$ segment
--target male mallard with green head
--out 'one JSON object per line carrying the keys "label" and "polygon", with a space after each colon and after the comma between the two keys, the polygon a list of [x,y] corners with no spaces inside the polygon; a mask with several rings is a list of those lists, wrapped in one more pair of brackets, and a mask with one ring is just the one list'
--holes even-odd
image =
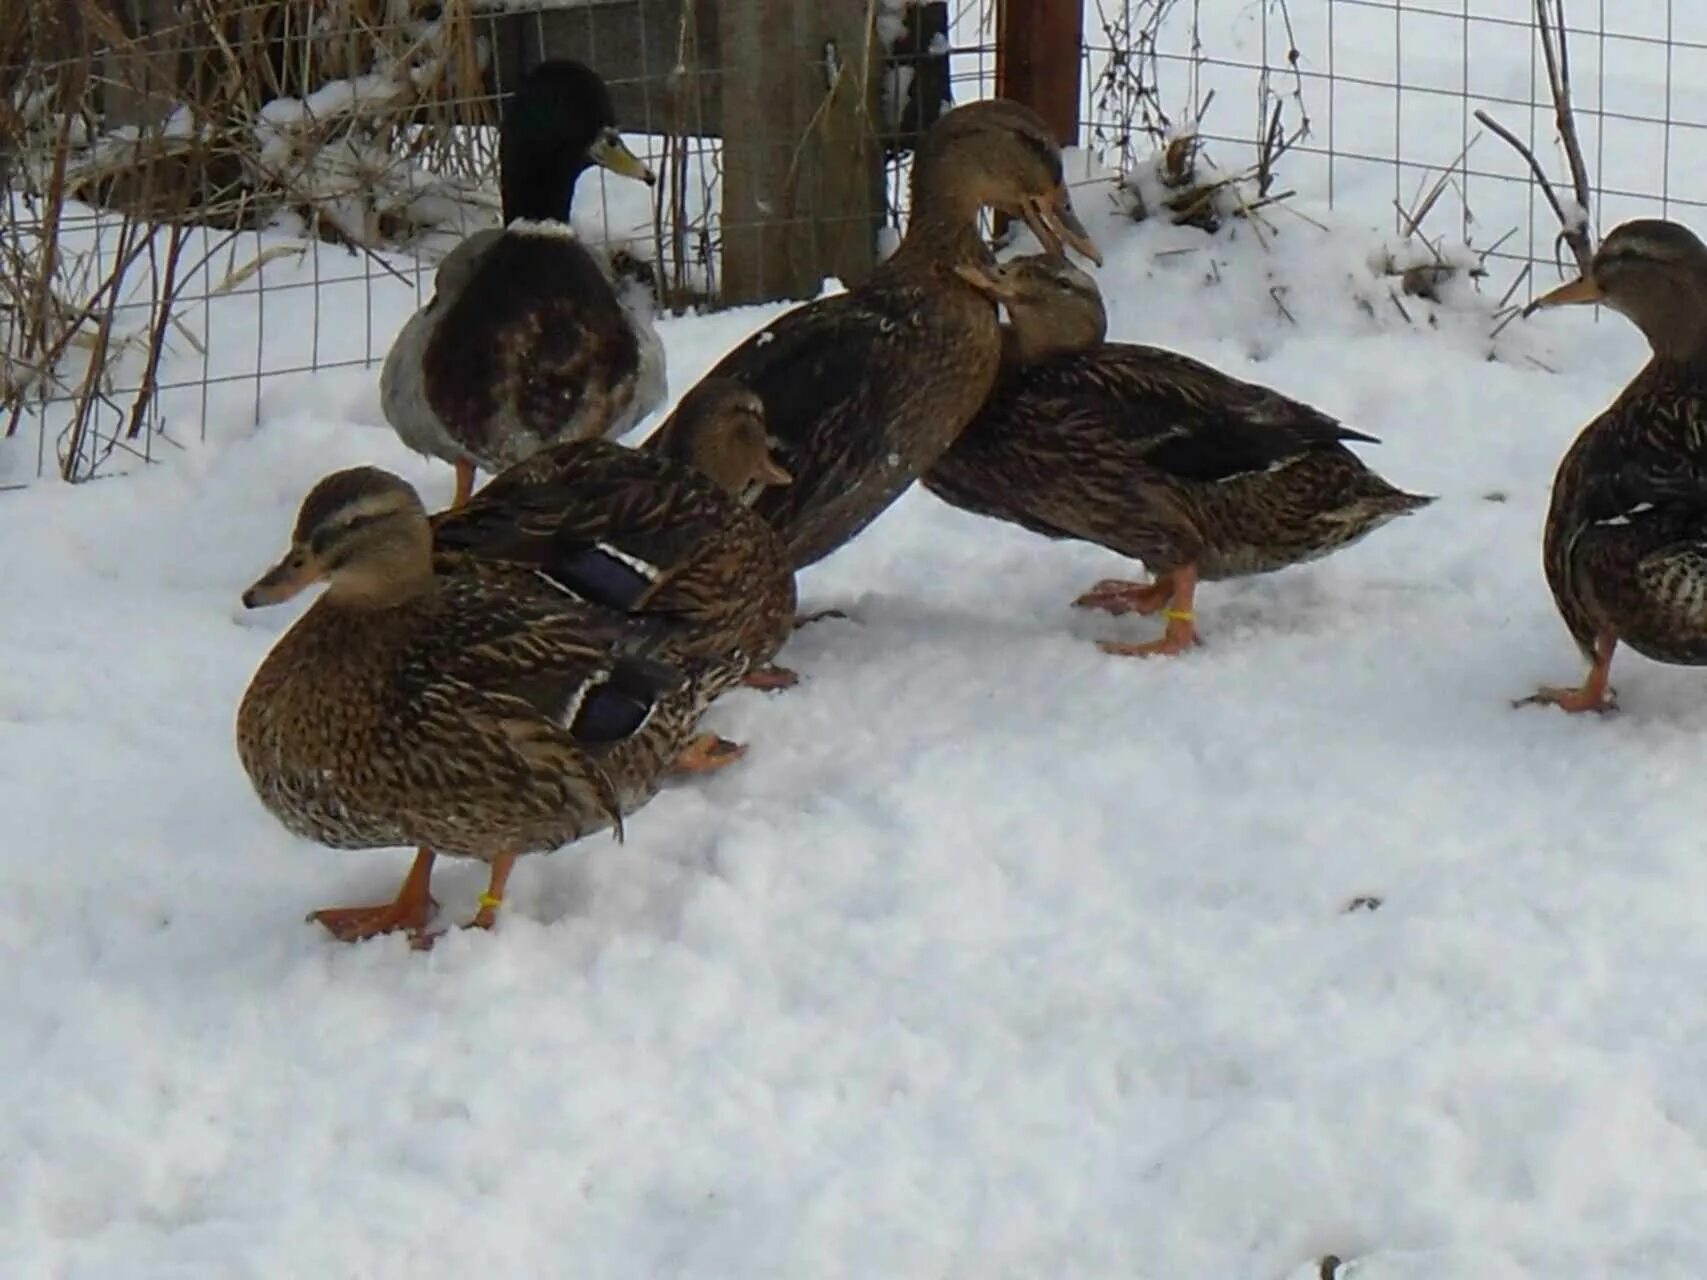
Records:
{"label": "male mallard with green head", "polygon": [[500,175],[505,228],[474,233],[441,262],[432,299],[406,323],[389,353],[380,378],[384,414],[405,444],[457,467],[456,506],[469,497],[476,468],[495,472],[554,442],[621,433],[661,403],[665,393],[664,350],[649,318],[650,298],[632,281],[617,287],[605,257],[589,249],[569,227],[570,207],[580,174],[593,165],[652,184],[654,176],[624,143],[616,128],[608,87],[589,67],[567,60],[540,63],[506,104],[500,124]]}
{"label": "male mallard with green head", "polygon": [[1086,540],[1144,562],[1155,578],[1148,584],[1106,579],[1075,602],[1114,613],[1163,611],[1167,626],[1162,639],[1143,643],[1100,642],[1106,652],[1134,656],[1177,653],[1197,643],[1193,600],[1197,582],[1267,572],[1318,558],[1433,500],[1396,490],[1363,464],[1345,443],[1374,441],[1320,411],[1177,354],[1149,346],[1106,342],[1106,312],[1095,280],[1055,254],[1009,260],[987,278],[988,288],[1009,310],[1003,373],[978,415],[921,482],[956,507],[1007,521],[1049,537]]}
{"label": "male mallard with green head", "polygon": [[1562,618],[1590,667],[1586,681],[1578,687],[1545,687],[1523,702],[1556,705],[1569,712],[1603,711],[1615,704],[1608,677],[1615,648],[1621,642],[1655,661],[1686,665],[1707,665],[1707,247],[1689,229],[1670,221],[1643,219],[1623,223],[1605,237],[1584,275],[1537,299],[1538,307],[1600,302],[1626,316],[1649,340],[1652,358],[1608,408],[1583,429],[1558,466],[1545,527],[1543,553],[1544,570]]}

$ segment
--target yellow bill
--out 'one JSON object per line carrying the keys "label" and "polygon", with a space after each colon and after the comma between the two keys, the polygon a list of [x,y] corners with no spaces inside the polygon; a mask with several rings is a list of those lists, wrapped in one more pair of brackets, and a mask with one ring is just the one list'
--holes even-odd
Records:
{"label": "yellow bill", "polygon": [[1598,302],[1604,299],[1604,293],[1592,278],[1584,276],[1568,282],[1535,299],[1532,305],[1537,308]]}
{"label": "yellow bill", "polygon": [[639,180],[650,186],[655,184],[655,177],[649,168],[628,146],[619,134],[613,129],[605,129],[588,149],[587,154],[592,161],[618,175]]}

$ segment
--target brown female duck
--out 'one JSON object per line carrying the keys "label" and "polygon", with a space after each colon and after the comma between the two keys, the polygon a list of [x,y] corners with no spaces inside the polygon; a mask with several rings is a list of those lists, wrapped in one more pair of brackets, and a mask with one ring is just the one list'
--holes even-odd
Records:
{"label": "brown female duck", "polygon": [[293,832],[341,849],[416,843],[421,851],[396,901],[381,906],[327,910],[313,916],[345,941],[403,928],[421,937],[432,908],[427,885],[436,852],[490,861],[492,879],[474,923],[489,926],[516,855],[547,850],[609,825],[649,798],[665,771],[719,769],[742,749],[692,727],[709,701],[743,677],[771,687],[790,682],[788,673],[762,667],[790,633],[795,602],[792,572],[773,530],[698,470],[739,494],[755,482],[784,483],[744,388],[708,382],[678,408],[693,467],[597,441],[554,446],[497,477],[466,506],[428,518],[414,490],[390,473],[363,467],[322,480],[303,503],[290,553],[244,595],[250,608],[283,601],[322,578],[330,587],[263,661],[238,711],[239,755],[265,805]]}
{"label": "brown female duck", "polygon": [[264,806],[296,835],[343,849],[417,845],[420,851],[395,901],[381,905],[323,910],[310,916],[346,942],[403,929],[424,942],[432,908],[428,880],[437,854],[479,859],[492,867],[473,925],[490,927],[515,860],[611,827],[647,800],[694,740],[695,723],[724,676],[711,665],[687,672],[656,659],[658,628],[575,596],[545,572],[470,555],[434,552],[433,531],[414,489],[391,473],[365,467],[336,473],[317,484],[302,504],[288,554],[244,593],[249,608],[283,601],[321,580],[328,589],[275,645],[256,672],[237,712],[238,755]]}
{"label": "brown female duck", "polygon": [[1047,537],[1087,540],[1144,562],[1155,577],[1149,585],[1106,579],[1075,602],[1114,613],[1163,611],[1168,626],[1162,639],[1142,644],[1100,643],[1107,652],[1126,655],[1173,654],[1197,643],[1193,611],[1196,582],[1267,572],[1317,558],[1357,540],[1387,520],[1433,501],[1398,491],[1365,467],[1344,443],[1373,439],[1274,391],[1237,380],[1185,356],[1146,346],[1104,342],[1106,314],[1094,279],[1057,256],[1041,255],[1005,262],[987,282],[1008,309],[1007,356],[998,384],[979,414],[923,479],[926,488],[957,507],[1017,524]]}
{"label": "brown female duck", "polygon": [[1653,349],[1650,361],[1609,407],[1582,430],[1558,467],[1544,530],[1544,572],[1564,621],[1591,668],[1579,687],[1545,688],[1523,702],[1551,704],[1570,712],[1606,710],[1615,703],[1608,679],[1614,651],[1620,641],[1657,662],[1707,665],[1707,247],[1688,229],[1674,222],[1644,219],[1623,223],[1604,238],[1585,275],[1536,300],[1539,307],[1602,301],[1639,327]]}
{"label": "brown female duck", "polygon": [[[949,445],[986,396],[999,366],[1000,335],[994,303],[955,269],[976,273],[994,262],[978,233],[978,213],[987,206],[1022,217],[1051,249],[1065,242],[1094,259],[1097,253],[1072,210],[1063,182],[1060,150],[1037,114],[1018,104],[999,100],[968,104],[943,115],[926,136],[914,161],[912,219],[900,246],[866,281],[845,293],[796,308],[755,334],[720,361],[710,376],[731,378],[757,393],[792,485],[765,490],[753,507],[781,533],[795,568],[812,564],[852,538],[902,493]],[[643,447],[668,451],[672,432],[668,423]]]}
{"label": "brown female duck", "polygon": [[552,60],[533,68],[505,109],[500,127],[500,178],[505,229],[480,231],[461,243],[438,267],[433,298],[405,324],[388,355],[380,377],[384,415],[406,445],[456,465],[456,506],[471,493],[476,467],[493,473],[551,443],[621,433],[662,402],[666,390],[664,350],[650,319],[651,298],[641,286],[614,282],[609,261],[583,244],[569,226],[570,207],[580,174],[593,165],[652,184],[653,176],[617,134],[608,87],[594,71],[576,61]]}

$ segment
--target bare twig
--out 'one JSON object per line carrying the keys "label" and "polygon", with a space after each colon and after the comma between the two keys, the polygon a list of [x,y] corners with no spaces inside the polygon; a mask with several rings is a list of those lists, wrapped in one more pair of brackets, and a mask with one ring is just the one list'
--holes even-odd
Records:
{"label": "bare twig", "polygon": [[1548,176],[1532,150],[1484,110],[1478,108],[1474,114],[1478,121],[1496,133],[1524,158],[1562,227],[1556,240],[1569,248],[1580,272],[1587,270],[1594,251],[1589,215],[1592,192],[1578,136],[1570,95],[1569,59],[1563,0],[1551,0],[1558,10],[1557,25],[1549,18],[1549,0],[1535,0],[1538,36],[1542,44],[1557,129],[1570,172],[1575,209],[1568,212]]}

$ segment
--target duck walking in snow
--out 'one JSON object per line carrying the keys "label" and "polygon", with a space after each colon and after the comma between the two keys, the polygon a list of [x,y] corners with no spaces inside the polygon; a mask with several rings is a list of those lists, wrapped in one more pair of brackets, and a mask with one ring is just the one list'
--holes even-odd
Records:
{"label": "duck walking in snow", "polygon": [[500,475],[463,507],[429,519],[412,487],[384,470],[357,468],[323,479],[303,502],[289,554],[244,594],[249,608],[277,603],[324,579],[329,589],[279,641],[258,669],[237,713],[238,756],[264,804],[292,832],[338,849],[418,845],[415,863],[393,903],[320,911],[311,916],[346,942],[400,929],[423,939],[431,915],[430,872],[437,854],[479,858],[492,866],[473,924],[490,927],[514,860],[614,825],[649,798],[666,772],[720,769],[742,749],[694,727],[714,697],[770,660],[791,630],[795,601],[792,570],[772,529],[737,500],[757,478],[783,483],[745,390],[712,382],[679,409],[692,466],[595,440],[553,446]]}
{"label": "duck walking in snow", "polygon": [[504,228],[474,233],[440,263],[432,299],[406,323],[388,354],[381,376],[381,406],[404,444],[456,466],[455,506],[468,499],[477,468],[493,473],[554,442],[619,434],[662,403],[666,389],[664,350],[651,322],[648,291],[631,281],[617,288],[607,259],[580,242],[568,222],[576,181],[593,164],[651,184],[655,179],[617,133],[608,87],[593,70],[575,61],[549,61],[534,67],[507,105],[500,125],[500,175]]}
{"label": "duck walking in snow", "polygon": [[1600,302],[1623,314],[1641,330],[1652,348],[1651,360],[1608,408],[1584,428],[1558,466],[1545,528],[1543,555],[1545,573],[1563,620],[1591,668],[1580,687],[1544,687],[1523,703],[1551,704],[1570,712],[1608,710],[1615,702],[1608,678],[1614,651],[1620,641],[1657,662],[1707,665],[1707,247],[1688,229],[1674,222],[1642,219],[1623,223],[1606,237],[1583,275],[1536,300],[1542,307]]}
{"label": "duck walking in snow", "polygon": [[423,940],[431,916],[430,873],[437,854],[479,859],[492,868],[473,925],[490,928],[515,860],[620,824],[690,747],[712,683],[655,659],[650,631],[620,613],[586,602],[534,567],[434,552],[432,529],[413,488],[389,472],[363,467],[336,473],[317,484],[302,504],[288,554],[244,593],[249,608],[283,601],[321,580],[328,589],[274,646],[255,674],[238,710],[236,734],[240,759],[262,802],[293,834],[343,849],[417,845],[417,857],[394,902],[320,911],[311,916],[345,942],[403,929]]}
{"label": "duck walking in snow", "polygon": [[956,507],[1014,523],[1044,536],[1089,541],[1144,562],[1155,578],[1147,584],[1105,579],[1074,603],[1115,613],[1163,613],[1167,626],[1161,639],[1144,643],[1099,642],[1110,653],[1136,656],[1177,653],[1197,643],[1193,597],[1198,582],[1267,572],[1321,557],[1434,500],[1402,492],[1372,473],[1345,444],[1375,441],[1323,413],[1266,388],[1238,380],[1182,355],[1142,345],[1105,342],[1106,314],[1095,280],[1058,256],[1038,255],[1004,263],[988,284],[1009,311],[1003,373],[983,409],[922,481],[928,489]]}
{"label": "duck walking in snow", "polygon": [[[846,293],[791,310],[728,354],[708,375],[733,379],[758,395],[792,485],[767,488],[752,506],[780,532],[797,569],[832,553],[877,517],[947,448],[987,395],[998,368],[1001,342],[995,303],[966,279],[995,265],[978,231],[979,210],[989,206],[1023,218],[1052,249],[1066,243],[1100,262],[1066,195],[1060,150],[1039,116],[1020,104],[999,100],[967,104],[943,115],[927,134],[914,161],[912,218],[900,246],[864,283]],[[643,447],[669,452],[675,428],[667,423]]]}

